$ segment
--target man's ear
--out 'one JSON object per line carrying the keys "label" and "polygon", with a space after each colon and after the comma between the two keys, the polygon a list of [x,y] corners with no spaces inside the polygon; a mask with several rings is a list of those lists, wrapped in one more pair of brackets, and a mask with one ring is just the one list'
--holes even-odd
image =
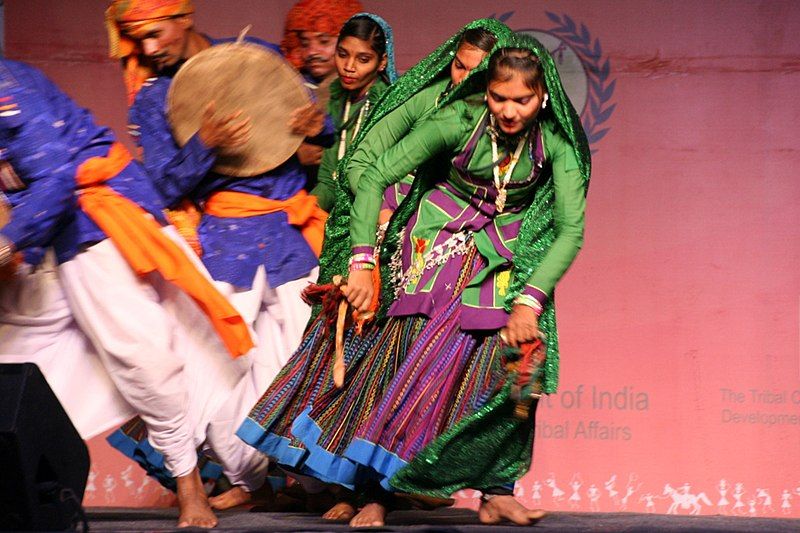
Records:
{"label": "man's ear", "polygon": [[179,24],[182,29],[186,30],[190,30],[194,24],[193,17],[191,14],[187,14],[176,17],[175,21]]}

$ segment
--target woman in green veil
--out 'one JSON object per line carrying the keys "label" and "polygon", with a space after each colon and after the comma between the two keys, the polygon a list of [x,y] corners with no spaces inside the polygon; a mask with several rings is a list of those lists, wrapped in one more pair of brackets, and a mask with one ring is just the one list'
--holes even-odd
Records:
{"label": "woman in green veil", "polygon": [[[586,191],[590,172],[589,150],[577,115],[567,99],[549,53],[534,39],[516,34],[490,57],[488,79],[467,81],[444,98],[445,104],[379,157],[358,179],[350,220],[352,253],[345,295],[357,310],[367,310],[374,292],[370,268],[376,267],[374,230],[384,191],[421,165],[444,155],[450,166],[445,174],[419,175],[391,220],[381,254],[384,270],[381,303],[385,315],[363,357],[377,367],[396,365],[367,418],[359,418],[360,426],[341,456],[322,458],[311,439],[320,422],[311,411],[299,420],[311,456],[307,461],[334,482],[345,465],[354,464],[360,487],[373,483],[389,493],[404,491],[442,497],[466,486],[483,492],[479,518],[488,524],[505,519],[524,525],[542,514],[526,509],[513,498],[513,484],[530,466],[535,398],[514,398],[513,387],[519,387],[519,373],[531,379],[521,390],[554,392],[557,383],[558,353],[552,290],[582,246]],[[546,356],[540,372],[516,368],[509,373],[506,349],[534,345],[546,337]],[[383,525],[389,499],[368,502],[350,524],[357,526]],[[514,399],[528,400],[528,418],[514,417]],[[481,95],[465,96],[482,87]]]}

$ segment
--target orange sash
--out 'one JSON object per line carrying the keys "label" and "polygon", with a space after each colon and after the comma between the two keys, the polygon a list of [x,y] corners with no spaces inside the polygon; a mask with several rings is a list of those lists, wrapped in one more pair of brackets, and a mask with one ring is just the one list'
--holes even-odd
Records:
{"label": "orange sash", "polygon": [[220,294],[209,280],[201,274],[177,244],[164,235],[159,224],[140,207],[103,183],[120,173],[131,161],[131,156],[122,144],[116,143],[111,147],[107,157],[93,157],[79,166],[76,177],[79,189],[79,206],[109,237],[137,275],[141,276],[157,270],[164,278],[179,287],[196,302],[208,317],[231,355],[235,357],[246,353],[254,346],[246,324],[229,302]]}
{"label": "orange sash", "polygon": [[327,214],[319,207],[315,196],[309,195],[306,191],[302,190],[287,200],[278,200],[268,199],[255,195],[231,191],[220,191],[210,196],[204,207],[204,213],[214,216],[229,218],[242,218],[263,215],[283,211],[287,213],[289,224],[299,227],[303,236],[318,258],[321,251]]}

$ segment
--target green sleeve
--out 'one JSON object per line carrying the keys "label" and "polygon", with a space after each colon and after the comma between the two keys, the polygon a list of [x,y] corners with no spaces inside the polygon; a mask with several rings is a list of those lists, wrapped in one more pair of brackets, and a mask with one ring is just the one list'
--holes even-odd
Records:
{"label": "green sleeve", "polygon": [[528,281],[528,285],[537,288],[551,297],[555,285],[569,268],[583,244],[585,219],[586,191],[572,146],[561,136],[545,128],[545,148],[547,156],[551,160],[555,195],[554,216],[556,238],[539,266]]}
{"label": "green sleeve", "polygon": [[396,144],[387,150],[375,162],[362,176],[357,185],[356,195],[351,211],[351,242],[353,247],[374,246],[376,239],[376,228],[384,191],[390,186],[400,181],[409,173],[436,154],[448,151],[454,151],[465,142],[465,138],[471,130],[470,117],[466,112],[464,103],[460,101],[434,113]]}
{"label": "green sleeve", "polygon": [[347,177],[354,195],[357,190],[357,185],[365,171],[371,167],[379,157],[391,147],[398,143],[415,125],[423,120],[434,110],[436,99],[447,83],[437,82],[416,94],[406,102],[377,122],[359,144],[351,157],[346,170]]}
{"label": "green sleeve", "polygon": [[312,195],[316,196],[320,207],[327,212],[330,212],[335,202],[335,195],[336,183],[332,175],[336,169],[338,161],[338,138],[333,146],[324,149],[317,177],[317,184],[311,192]]}

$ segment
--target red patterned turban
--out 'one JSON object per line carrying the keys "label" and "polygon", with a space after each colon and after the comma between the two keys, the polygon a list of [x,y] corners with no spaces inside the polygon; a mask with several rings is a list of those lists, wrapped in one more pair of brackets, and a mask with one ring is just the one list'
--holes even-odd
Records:
{"label": "red patterned turban", "polygon": [[302,68],[303,64],[300,52],[299,32],[305,31],[327,33],[336,37],[347,19],[364,10],[359,0],[300,0],[291,8],[286,17],[284,36],[280,46],[287,59],[298,69]]}

